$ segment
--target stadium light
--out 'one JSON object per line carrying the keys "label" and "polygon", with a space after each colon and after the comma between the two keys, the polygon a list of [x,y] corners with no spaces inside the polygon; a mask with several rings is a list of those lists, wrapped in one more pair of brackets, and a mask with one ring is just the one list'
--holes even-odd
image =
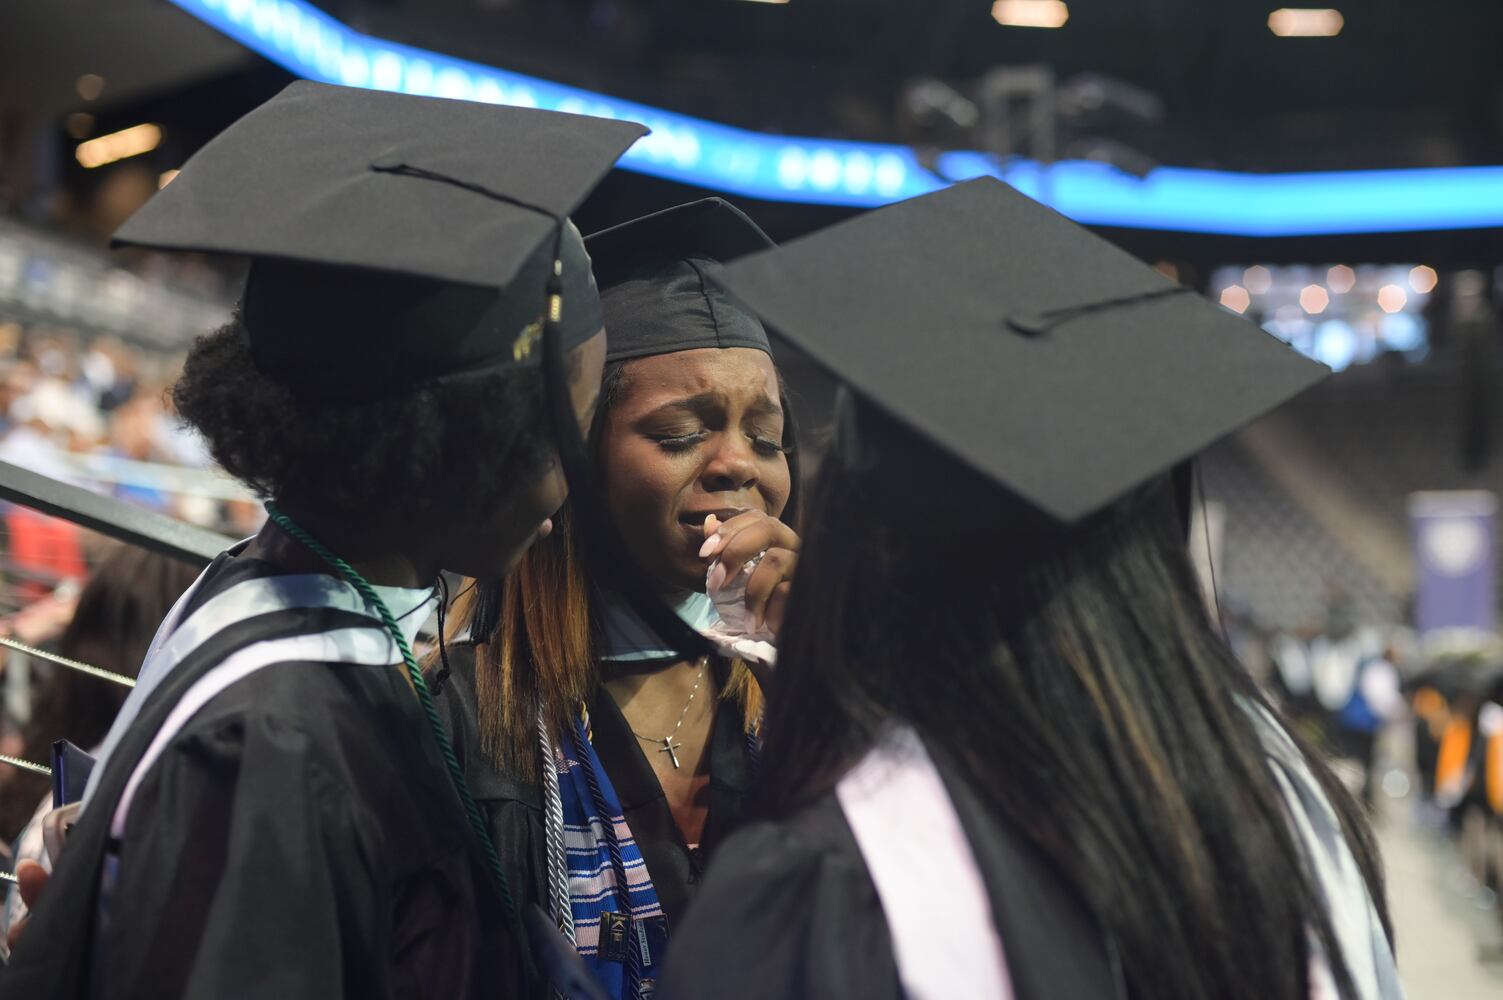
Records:
{"label": "stadium light", "polygon": [[1245,270],[1243,277],[1243,284],[1251,294],[1264,295],[1271,289],[1273,280],[1271,271],[1263,265],[1253,265]]}
{"label": "stadium light", "polygon": [[80,143],[75,150],[76,159],[83,167],[93,169],[123,159],[151,151],[159,145],[162,137],[162,130],[157,124],[145,123]]}
{"label": "stadium light", "polygon": [[1384,312],[1392,314],[1401,311],[1406,306],[1408,299],[1407,294],[1402,287],[1396,284],[1389,284],[1382,287],[1378,293],[1377,300],[1380,307]]}
{"label": "stadium light", "polygon": [[1340,33],[1344,25],[1344,17],[1338,10],[1330,8],[1281,8],[1269,13],[1268,26],[1275,35],[1282,37],[1334,37]]}
{"label": "stadium light", "polygon": [[1219,298],[1220,304],[1224,307],[1236,313],[1241,314],[1245,312],[1251,303],[1250,295],[1247,289],[1239,285],[1231,285],[1222,291]]}
{"label": "stadium light", "polygon": [[105,85],[105,79],[98,74],[87,73],[78,77],[75,83],[75,91],[83,101],[93,101],[98,99],[103,92]]}
{"label": "stadium light", "polygon": [[1329,306],[1330,298],[1328,291],[1319,284],[1309,284],[1302,289],[1299,296],[1300,304],[1307,314],[1316,315],[1322,313]]}
{"label": "stadium light", "polygon": [[1069,19],[1068,5],[1062,0],[995,0],[992,10],[993,19],[1000,25],[1013,27],[1062,28]]}
{"label": "stadium light", "polygon": [[948,183],[982,175],[996,176],[1079,222],[1091,225],[1256,237],[1278,237],[1503,227],[1503,167],[1468,167],[1283,174],[1250,174],[1159,166],[1141,180],[1107,164],[1067,161],[1045,167],[1022,159],[1005,163],[975,151],[950,151],[922,164],[914,149],[902,145],[761,134],[368,36],[349,28],[305,0],[171,0],[177,6],[296,75],[326,82],[635,120],[653,129],[620,160],[625,169],[739,197],[868,208],[932,191]]}
{"label": "stadium light", "polygon": [[1350,266],[1342,264],[1333,266],[1327,271],[1327,284],[1330,290],[1338,294],[1344,294],[1351,291],[1355,287],[1356,281],[1356,273]]}
{"label": "stadium light", "polygon": [[1407,275],[1410,286],[1416,293],[1427,294],[1434,290],[1438,282],[1438,274],[1433,268],[1426,265],[1419,265],[1412,268]]}

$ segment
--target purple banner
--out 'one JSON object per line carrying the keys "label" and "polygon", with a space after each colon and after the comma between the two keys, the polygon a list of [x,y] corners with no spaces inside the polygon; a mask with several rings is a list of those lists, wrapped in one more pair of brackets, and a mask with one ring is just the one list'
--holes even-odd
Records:
{"label": "purple banner", "polygon": [[1409,507],[1413,532],[1415,563],[1415,628],[1422,634],[1436,629],[1459,628],[1495,630],[1497,613],[1495,543],[1497,496],[1487,491],[1420,492],[1410,496]]}

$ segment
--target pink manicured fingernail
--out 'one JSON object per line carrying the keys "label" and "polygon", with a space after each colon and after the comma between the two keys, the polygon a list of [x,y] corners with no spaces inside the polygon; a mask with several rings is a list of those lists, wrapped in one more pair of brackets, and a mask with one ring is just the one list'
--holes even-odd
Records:
{"label": "pink manicured fingernail", "polygon": [[711,570],[707,580],[707,590],[713,591],[718,590],[725,581],[727,573],[726,568],[720,564],[716,564]]}
{"label": "pink manicured fingernail", "polygon": [[724,540],[721,535],[711,535],[703,544],[699,552],[700,558],[707,558],[714,554],[720,547]]}

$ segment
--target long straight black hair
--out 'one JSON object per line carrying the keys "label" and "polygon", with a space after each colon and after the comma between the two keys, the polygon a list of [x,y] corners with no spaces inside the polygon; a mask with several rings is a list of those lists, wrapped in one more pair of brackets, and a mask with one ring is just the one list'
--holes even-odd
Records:
{"label": "long straight black hair", "polygon": [[[1321,898],[1294,837],[1249,706],[1267,705],[1208,617],[1189,561],[1178,508],[1166,482],[1067,532],[1044,523],[987,481],[865,405],[860,412],[866,465],[852,472],[837,453],[825,460],[806,508],[804,550],[780,645],[779,683],[771,694],[764,752],[767,804],[775,815],[788,813],[822,793],[871,745],[884,720],[902,718],[946,758],[958,762],[992,811],[1050,858],[1119,947],[1132,996],[1195,1000],[1271,1000],[1306,996],[1310,934],[1321,944],[1344,997],[1354,989]],[[1387,919],[1377,855],[1358,807],[1319,759],[1301,748],[1335,808],[1384,923]]]}

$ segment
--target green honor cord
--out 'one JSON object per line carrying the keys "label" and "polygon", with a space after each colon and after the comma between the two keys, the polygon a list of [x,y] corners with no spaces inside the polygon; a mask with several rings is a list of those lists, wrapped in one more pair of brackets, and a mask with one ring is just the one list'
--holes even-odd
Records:
{"label": "green honor cord", "polygon": [[338,571],[377,612],[401,653],[410,680],[442,755],[471,827],[480,844],[490,874],[516,932],[523,956],[529,956],[524,928],[494,844],[481,813],[472,796],[449,739],[441,722],[428,687],[409,644],[388,607],[372,586],[351,566],[294,523],[271,502],[266,502],[265,507],[270,518],[279,528],[300,542]]}

